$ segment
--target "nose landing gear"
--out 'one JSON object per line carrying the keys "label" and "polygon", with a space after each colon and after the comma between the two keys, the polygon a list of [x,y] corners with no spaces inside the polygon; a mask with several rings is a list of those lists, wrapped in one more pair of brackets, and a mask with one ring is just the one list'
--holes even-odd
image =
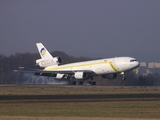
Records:
{"label": "nose landing gear", "polygon": [[126,80],[124,73],[124,72],[119,73],[121,74],[122,78],[122,80]]}

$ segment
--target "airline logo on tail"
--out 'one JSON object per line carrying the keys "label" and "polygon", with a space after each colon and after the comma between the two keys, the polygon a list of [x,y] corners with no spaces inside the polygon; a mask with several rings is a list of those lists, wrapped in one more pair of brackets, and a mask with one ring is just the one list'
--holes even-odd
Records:
{"label": "airline logo on tail", "polygon": [[44,57],[46,54],[46,50],[47,49],[43,48],[40,50],[41,55]]}
{"label": "airline logo on tail", "polygon": [[42,59],[47,58],[54,58],[52,56],[44,46],[42,43],[36,43],[39,53]]}
{"label": "airline logo on tail", "polygon": [[41,67],[46,67],[54,65],[59,65],[61,62],[61,58],[57,57],[52,57],[52,56],[45,47],[42,43],[36,43],[39,53],[41,57],[41,59],[36,60],[36,64],[40,66]]}

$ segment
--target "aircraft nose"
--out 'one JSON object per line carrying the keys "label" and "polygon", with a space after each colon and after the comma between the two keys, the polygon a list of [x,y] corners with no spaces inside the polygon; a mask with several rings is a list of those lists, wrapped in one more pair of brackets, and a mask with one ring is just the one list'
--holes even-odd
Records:
{"label": "aircraft nose", "polygon": [[133,69],[137,69],[135,68],[139,67],[140,63],[137,61],[136,61],[128,66],[132,67],[130,68]]}
{"label": "aircraft nose", "polygon": [[133,66],[133,70],[134,69],[138,67],[139,67],[140,63],[137,61],[136,61]]}
{"label": "aircraft nose", "polygon": [[140,64],[137,60],[136,67],[139,67]]}

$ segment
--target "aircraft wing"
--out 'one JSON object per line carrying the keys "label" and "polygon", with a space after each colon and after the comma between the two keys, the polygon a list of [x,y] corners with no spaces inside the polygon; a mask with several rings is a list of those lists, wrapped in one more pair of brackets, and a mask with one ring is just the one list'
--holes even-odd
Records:
{"label": "aircraft wing", "polygon": [[94,72],[90,70],[73,70],[75,71],[69,70],[59,70],[49,71],[45,71],[42,69],[38,69],[28,68],[20,67],[19,70],[15,70],[15,72],[31,73],[35,74],[33,75],[41,76],[52,77],[56,79],[68,79],[68,78],[70,79],[75,78],[75,74],[76,76],[77,74],[76,79],[87,79],[93,76]]}
{"label": "aircraft wing", "polygon": [[16,72],[26,72],[35,73],[35,75],[42,74],[40,75],[45,74],[57,74],[58,73],[63,74],[67,74],[71,75],[75,73],[76,72],[84,72],[88,74],[95,73],[93,71],[89,70],[59,70],[49,71],[45,71],[41,69],[27,68],[23,67],[19,67],[19,70],[13,70]]}
{"label": "aircraft wing", "polygon": [[23,67],[19,67],[19,69],[18,70],[14,70],[14,72],[29,72],[34,73],[32,72],[43,71],[40,69],[28,68]]}

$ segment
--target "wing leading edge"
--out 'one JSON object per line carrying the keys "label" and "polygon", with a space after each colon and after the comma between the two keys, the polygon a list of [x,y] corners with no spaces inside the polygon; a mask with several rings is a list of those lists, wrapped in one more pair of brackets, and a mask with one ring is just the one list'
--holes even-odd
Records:
{"label": "wing leading edge", "polygon": [[90,70],[61,70],[47,71],[40,69],[27,68],[23,67],[19,67],[19,70],[15,70],[15,72],[23,72],[34,73],[34,75],[43,76],[54,77],[58,79],[61,79],[58,77],[56,77],[60,75],[69,77],[73,77],[75,74],[80,75],[80,73],[83,74],[83,76],[82,74],[83,78],[85,73],[85,76],[91,76],[89,75],[94,74],[94,72]]}

